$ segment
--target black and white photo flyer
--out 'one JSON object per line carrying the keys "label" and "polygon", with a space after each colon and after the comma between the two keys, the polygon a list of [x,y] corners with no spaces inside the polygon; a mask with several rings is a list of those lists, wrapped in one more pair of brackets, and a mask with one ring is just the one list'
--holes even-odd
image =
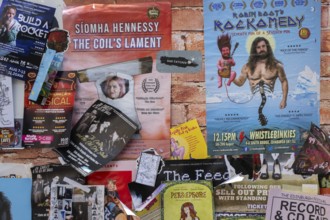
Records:
{"label": "black and white photo flyer", "polygon": [[138,129],[138,126],[129,118],[117,109],[97,99],[74,126],[71,132],[71,138],[69,146],[55,149],[54,150],[62,156],[65,161],[73,166],[79,172],[85,176],[100,168],[112,160],[121,152],[132,136]]}

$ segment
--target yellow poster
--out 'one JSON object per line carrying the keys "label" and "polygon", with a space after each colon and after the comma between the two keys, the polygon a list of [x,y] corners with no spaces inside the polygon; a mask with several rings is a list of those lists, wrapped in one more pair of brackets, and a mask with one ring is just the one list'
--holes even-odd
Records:
{"label": "yellow poster", "polygon": [[179,125],[170,129],[171,135],[171,159],[203,159],[207,158],[207,148],[206,143],[196,119],[187,122]]}
{"label": "yellow poster", "polygon": [[213,220],[214,218],[213,200],[212,193],[212,181],[185,181],[183,182],[166,182],[167,185],[162,194],[162,220],[169,220],[176,219],[185,220],[190,219],[197,220]]}

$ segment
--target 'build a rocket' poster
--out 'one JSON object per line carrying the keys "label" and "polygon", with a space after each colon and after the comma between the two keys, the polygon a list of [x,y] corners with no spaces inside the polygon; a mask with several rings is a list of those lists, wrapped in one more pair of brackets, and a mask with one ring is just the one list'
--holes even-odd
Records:
{"label": "'build a rocket' poster", "polygon": [[209,155],[275,152],[282,152],[293,151],[304,143],[304,134],[310,127],[311,122],[319,124],[319,98],[320,52],[320,2],[303,0],[298,1],[276,0],[271,1],[253,0],[218,1],[204,0],[206,77],[207,138],[208,151]]}

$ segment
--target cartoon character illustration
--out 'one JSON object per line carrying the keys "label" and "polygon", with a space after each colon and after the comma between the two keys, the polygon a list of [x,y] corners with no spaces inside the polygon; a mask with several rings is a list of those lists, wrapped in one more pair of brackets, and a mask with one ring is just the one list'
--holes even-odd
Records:
{"label": "cartoon character illustration", "polygon": [[218,72],[218,88],[222,87],[222,79],[225,78],[229,78],[229,80],[227,83],[228,87],[232,83],[236,76],[236,72],[231,69],[232,66],[235,66],[235,62],[233,58],[232,57],[235,51],[238,46],[238,43],[236,43],[235,47],[232,53],[233,54],[230,54],[231,48],[231,38],[228,34],[224,34],[224,35],[219,36],[217,40],[218,47],[221,54],[221,58],[219,59],[217,64]]}
{"label": "cartoon character illustration", "polygon": [[181,216],[180,220],[200,220],[200,219],[197,215],[197,213],[195,209],[193,204],[190,202],[186,202],[182,204],[181,209]]}

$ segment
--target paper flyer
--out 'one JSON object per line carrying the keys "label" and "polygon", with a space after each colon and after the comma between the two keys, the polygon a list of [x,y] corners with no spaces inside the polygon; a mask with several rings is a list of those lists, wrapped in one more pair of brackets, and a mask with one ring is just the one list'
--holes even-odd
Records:
{"label": "paper flyer", "polygon": [[319,125],[320,93],[320,23],[321,3],[317,1],[284,1],[240,0],[215,2],[211,0],[204,0],[204,30],[206,81],[207,144],[209,155],[249,154],[271,152],[293,152],[305,142],[304,133],[309,130],[311,122]]}
{"label": "paper flyer", "polygon": [[80,119],[72,129],[69,144],[67,147],[55,148],[54,151],[58,153],[64,160],[66,162],[75,168],[80,173],[85,176],[99,169],[111,161],[120,153],[132,136],[137,130],[138,126],[124,114],[117,109],[99,100],[97,100]]}
{"label": "paper flyer", "polygon": [[1,203],[0,216],[3,219],[11,219],[15,220],[22,219],[31,220],[31,182],[32,184],[31,178],[0,178],[0,199]]}
{"label": "paper flyer", "polygon": [[202,133],[196,119],[194,119],[187,122],[171,128],[171,159],[180,159],[178,160],[187,159],[203,159],[207,158],[207,147]]}
{"label": "paper flyer", "polygon": [[15,137],[14,135],[15,133],[14,111],[13,91],[13,87],[12,78],[7,76],[1,75],[0,76],[0,95],[1,93],[0,100],[0,149],[3,148],[10,147],[14,141]]}
{"label": "paper flyer", "polygon": [[192,219],[200,219],[202,218],[212,220],[214,219],[214,213],[213,198],[212,196],[213,192],[212,181],[189,181],[187,182],[165,182],[166,186],[161,195],[162,220],[173,219],[175,215],[177,219],[186,219],[190,217]]}
{"label": "paper flyer", "polygon": [[28,73],[25,87],[24,108],[24,114],[23,143],[25,147],[59,147],[68,146],[71,132],[71,121],[73,110],[74,100],[76,88],[76,72],[65,72],[61,71],[57,75],[49,97],[48,98],[44,107],[29,100],[29,96],[33,87],[37,75],[33,72]]}
{"label": "paper flyer", "polygon": [[104,220],[104,186],[97,185],[93,186],[89,185],[84,189],[71,185],[67,184],[55,184],[51,190],[50,220],[64,220],[68,219],[91,220]]}
{"label": "paper flyer", "polygon": [[132,199],[130,195],[129,190],[127,183],[134,181],[136,173],[136,167],[137,163],[133,160],[121,160],[119,161],[112,161],[100,169],[92,173],[86,177],[87,181],[87,184],[92,185],[102,185],[106,186],[106,190],[110,189],[111,184],[115,185],[116,190],[119,198],[127,207],[132,208]]}
{"label": "paper flyer", "polygon": [[[280,189],[293,192],[310,194],[314,195],[318,195],[318,181],[317,174],[305,179],[303,177],[295,175],[291,175],[276,181],[272,179],[251,181],[252,180],[245,180],[236,183],[217,186],[214,189],[214,199],[216,216],[221,218],[224,217],[253,217],[258,216],[264,217],[266,213],[268,194],[269,190],[274,189]],[[269,220],[274,218],[265,218]]]}
{"label": "paper flyer", "polygon": [[35,166],[31,168],[32,176],[32,220],[48,220],[51,202],[51,187],[57,184],[68,184],[63,180],[70,179],[81,184],[85,184],[85,178],[69,165],[45,165],[41,166]]}
{"label": "paper flyer", "polygon": [[55,11],[55,8],[44,5],[21,0],[3,0],[0,9],[0,11],[14,16],[3,16],[1,21],[0,38],[0,73],[21,80],[26,80],[26,76],[28,72],[38,70],[42,57],[46,47],[47,35],[53,24]]}
{"label": "paper flyer", "polygon": [[[158,50],[171,50],[171,4],[167,2],[148,2],[135,4],[96,4],[67,8],[63,14],[64,28],[70,32],[71,42],[64,58],[63,69],[72,70],[78,68],[79,82],[77,86],[77,92],[73,123],[77,122],[83,113],[98,99],[104,101],[120,110],[139,125],[139,130],[119,157],[123,159],[135,159],[142,150],[155,147],[163,157],[169,157],[168,145],[170,137],[170,103],[171,75],[164,73],[158,73],[156,69],[156,58]],[[124,95],[110,97],[102,88],[116,82],[111,80],[114,75],[118,75],[117,84],[123,88],[123,81],[128,80],[128,86],[125,86]],[[90,94],[87,98],[85,94]]]}
{"label": "paper flyer", "polygon": [[313,196],[305,194],[299,194],[287,192],[283,191],[279,189],[270,189],[267,205],[266,219],[280,219],[284,220],[297,219],[311,219],[328,220],[330,215],[330,198],[328,197],[315,195]]}

